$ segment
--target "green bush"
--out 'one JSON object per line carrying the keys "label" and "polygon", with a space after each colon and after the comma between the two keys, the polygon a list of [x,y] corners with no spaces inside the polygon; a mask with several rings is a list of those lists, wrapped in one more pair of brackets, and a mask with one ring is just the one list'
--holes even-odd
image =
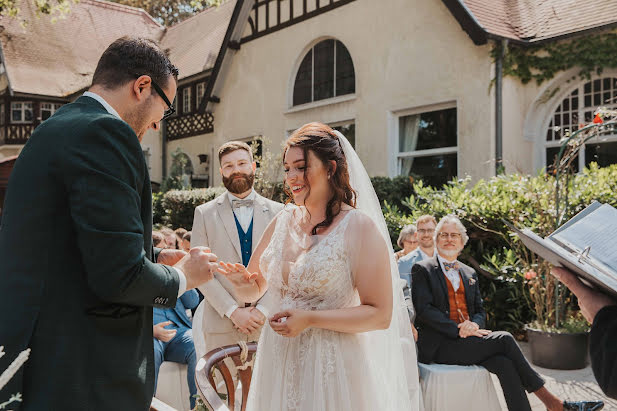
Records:
{"label": "green bush", "polygon": [[397,241],[400,232],[405,225],[413,223],[412,217],[408,215],[401,213],[399,207],[395,205],[391,205],[386,201],[384,204],[382,209],[384,216],[389,232],[390,236],[394,249],[398,249]]}
{"label": "green bush", "polygon": [[172,190],[165,193],[161,196],[158,195],[154,196],[153,204],[155,218],[154,219],[155,224],[161,224],[175,229],[181,227],[191,231],[195,208],[200,205],[212,200],[223,193],[226,190],[222,187],[210,187],[212,188],[187,190]]}
{"label": "green bush", "polygon": [[[405,199],[397,216],[392,207],[384,206],[384,212],[391,236],[395,240],[402,224],[416,219],[423,214],[432,214],[438,219],[448,214],[456,214],[466,226],[470,239],[460,259],[470,265],[478,272],[488,315],[488,327],[516,332],[525,324],[537,319],[546,324],[554,313],[550,308],[550,293],[546,294],[546,312],[538,312],[538,302],[531,301],[530,286],[523,275],[531,269],[536,270],[546,286],[554,281],[548,274],[548,267],[528,251],[512,234],[503,220],[531,229],[539,235],[545,236],[555,230],[554,176],[547,175],[527,176],[513,174],[494,177],[488,180],[481,180],[472,186],[470,178],[451,182],[441,188],[425,187],[421,181],[413,185],[414,193]],[[617,190],[617,165],[601,168],[594,164],[572,178],[568,187],[569,207],[565,212],[564,222],[595,200],[617,206],[617,198],[614,194]],[[570,297],[563,312],[576,309],[576,302]]]}
{"label": "green bush", "polygon": [[162,204],[163,197],[164,193],[160,192],[152,193],[153,211],[153,223],[155,226],[159,226],[163,224],[163,219],[165,215],[165,211]]}
{"label": "green bush", "polygon": [[371,180],[376,193],[382,205],[386,203],[392,206],[403,207],[403,200],[413,194],[413,177],[402,176],[398,176],[393,178],[383,177],[372,177]]}

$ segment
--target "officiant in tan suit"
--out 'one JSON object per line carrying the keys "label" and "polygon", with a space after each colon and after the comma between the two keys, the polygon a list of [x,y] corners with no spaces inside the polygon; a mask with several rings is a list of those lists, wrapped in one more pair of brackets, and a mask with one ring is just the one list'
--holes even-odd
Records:
{"label": "officiant in tan suit", "polygon": [[[245,142],[232,141],[221,146],[218,153],[222,178],[227,191],[213,200],[196,208],[192,231],[192,246],[207,246],[218,255],[220,261],[248,265],[252,252],[268,224],[283,207],[283,204],[272,201],[257,194],[253,188],[256,167],[250,147]],[[217,273],[212,281],[200,289],[205,298],[197,310],[193,327],[196,351],[198,358],[211,350],[225,345],[234,344],[240,340],[249,341],[257,341],[261,327],[269,314],[266,307],[259,302],[250,304],[237,297],[234,287],[223,275]]]}

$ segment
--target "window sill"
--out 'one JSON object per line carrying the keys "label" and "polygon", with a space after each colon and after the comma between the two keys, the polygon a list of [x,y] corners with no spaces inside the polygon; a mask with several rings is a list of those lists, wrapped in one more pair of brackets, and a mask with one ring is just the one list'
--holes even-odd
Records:
{"label": "window sill", "polygon": [[289,114],[302,111],[335,104],[351,101],[356,99],[356,93],[331,98],[307,103],[289,108],[284,114]]}

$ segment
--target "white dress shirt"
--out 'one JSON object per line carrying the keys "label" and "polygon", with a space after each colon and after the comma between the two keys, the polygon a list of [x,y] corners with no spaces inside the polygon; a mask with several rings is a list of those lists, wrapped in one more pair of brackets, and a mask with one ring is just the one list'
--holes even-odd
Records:
{"label": "white dress shirt", "polygon": [[449,261],[438,254],[437,257],[442,270],[445,274],[448,279],[451,283],[454,291],[457,291],[460,285],[460,281],[461,279],[460,275],[459,270],[452,269],[447,271],[445,269],[443,262],[452,263],[457,261],[456,259]]}
{"label": "white dress shirt", "polygon": [[[238,208],[232,208],[233,212],[237,219],[245,234],[248,230],[252,221],[254,212],[254,207],[243,206]],[[228,198],[231,204],[233,204],[233,200],[254,200],[256,196],[256,192],[252,189],[250,194],[243,199],[241,199],[232,194],[233,193],[228,192]]]}
{"label": "white dress shirt", "polygon": [[[89,91],[83,92],[83,96],[89,97],[95,100],[101,104],[109,113],[113,115],[119,119],[124,121],[120,116],[116,110],[105,100],[99,95]],[[182,270],[178,269],[180,268],[172,267],[177,271],[179,278],[179,282],[178,297],[182,295],[186,290],[186,277]]]}

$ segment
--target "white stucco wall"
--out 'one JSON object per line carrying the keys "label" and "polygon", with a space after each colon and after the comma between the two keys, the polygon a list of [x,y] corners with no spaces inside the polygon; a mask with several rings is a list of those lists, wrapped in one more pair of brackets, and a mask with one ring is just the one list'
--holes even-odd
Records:
{"label": "white stucco wall", "polygon": [[[429,1],[389,0],[387,5],[373,0],[358,0],[332,11],[244,44],[234,56],[226,76],[219,103],[214,108],[215,133],[171,142],[167,153],[179,146],[194,159],[198,153],[212,153],[225,141],[263,134],[270,142],[269,149],[278,151],[288,132],[310,121],[330,123],[354,119],[356,126],[356,148],[370,175],[387,175],[392,173],[396,141],[393,135],[395,115],[400,111],[448,103],[457,106],[459,152],[458,161],[459,177],[469,174],[476,178],[492,175],[493,131],[492,96],[488,86],[493,72],[489,56],[489,46],[476,46],[441,2]],[[300,110],[290,108],[291,91],[300,60],[312,45],[325,38],[337,38],[346,46],[354,62],[356,81],[356,96],[346,101]],[[216,158],[213,164],[216,185],[220,182]]]}
{"label": "white stucco wall", "polygon": [[[197,153],[213,153],[225,141],[263,135],[269,140],[271,150],[278,151],[288,132],[307,122],[316,120],[329,123],[353,120],[356,125],[356,146],[371,175],[391,174],[395,139],[392,134],[397,112],[433,107],[446,103],[457,106],[459,149],[459,176],[470,175],[475,179],[492,176],[494,169],[494,87],[488,88],[495,71],[489,56],[490,45],[476,47],[441,2],[392,0],[387,7],[370,0],[358,0],[352,3],[318,17],[242,45],[230,65],[221,94],[221,103],[215,106],[215,133],[177,141],[170,144],[169,153],[179,146],[197,163]],[[503,155],[507,172],[535,173],[544,166],[544,139],[548,120],[561,100],[581,79],[576,78],[577,69],[572,69],[539,86],[533,81],[524,86],[517,78],[505,78],[503,90]],[[318,41],[325,38],[336,38],[344,43],[353,58],[356,74],[356,94],[352,96],[311,105],[305,109],[291,108],[289,102],[296,69],[305,52]],[[212,157],[214,184],[220,183],[217,160]],[[617,74],[605,70],[602,76]]]}
{"label": "white stucco wall", "polygon": [[150,178],[152,182],[161,183],[162,179],[162,148],[161,133],[152,130],[148,130],[141,142],[142,150],[149,150],[150,155],[149,158]]}
{"label": "white stucco wall", "polygon": [[[189,156],[195,174],[203,175],[207,173],[210,174],[210,171],[206,169],[205,164],[200,164],[200,161],[198,157],[199,154],[207,154],[210,158],[208,163],[212,164],[212,154],[213,145],[208,143],[210,135],[205,136],[197,136],[168,142],[167,161],[168,170],[171,165],[172,161],[171,155],[179,148],[183,152]],[[214,164],[216,168],[215,170],[218,174],[218,160],[214,160]]]}

